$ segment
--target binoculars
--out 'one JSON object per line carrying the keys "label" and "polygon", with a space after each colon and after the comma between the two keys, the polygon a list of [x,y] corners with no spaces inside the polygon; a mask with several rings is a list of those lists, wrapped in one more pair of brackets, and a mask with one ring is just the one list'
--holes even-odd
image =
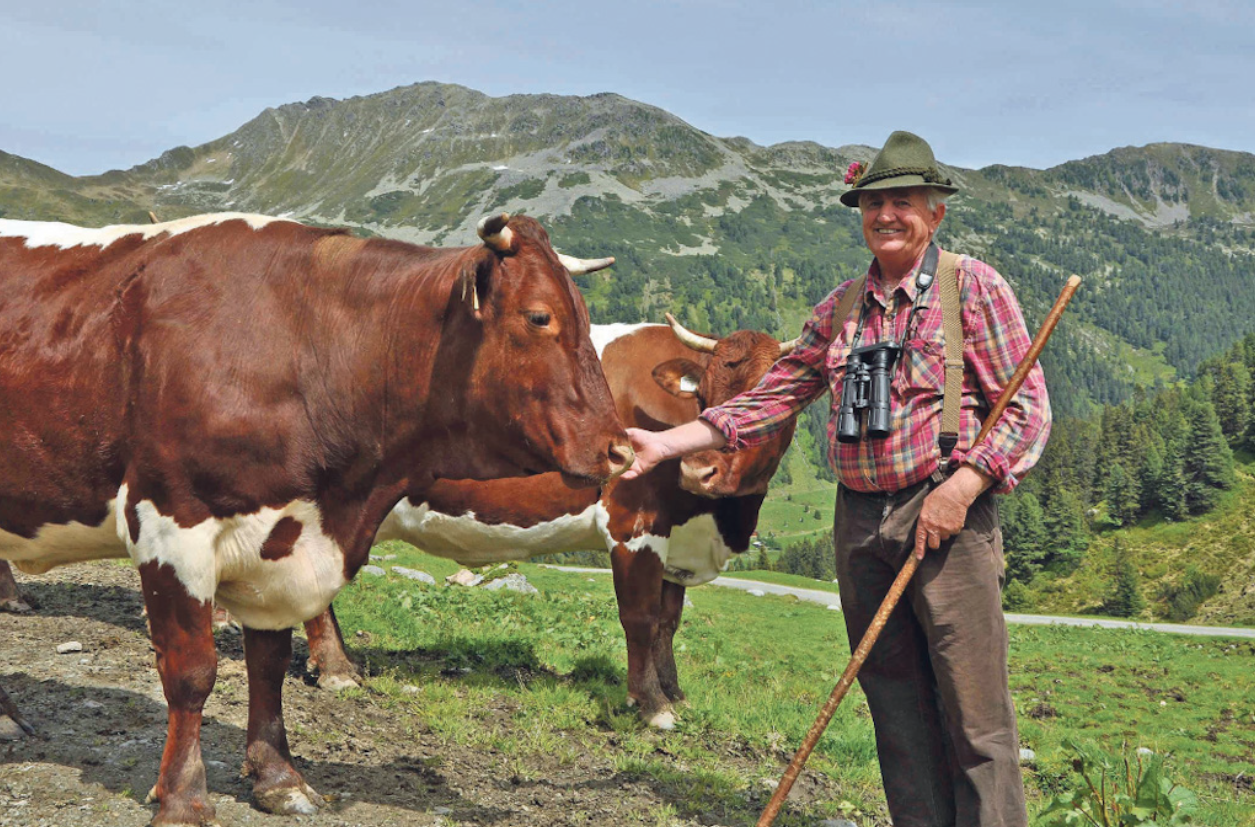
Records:
{"label": "binoculars", "polygon": [[893,368],[902,350],[901,346],[892,342],[883,342],[856,348],[851,351],[843,381],[840,405],[838,411],[837,440],[844,443],[860,442],[862,419],[866,410],[867,436],[874,438],[883,438],[891,432],[890,394]]}

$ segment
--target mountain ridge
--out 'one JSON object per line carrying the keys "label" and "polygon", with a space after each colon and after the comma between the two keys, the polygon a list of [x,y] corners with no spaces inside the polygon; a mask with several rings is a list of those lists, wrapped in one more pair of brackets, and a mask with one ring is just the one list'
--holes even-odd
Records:
{"label": "mountain ridge", "polygon": [[[146,222],[149,209],[166,219],[219,210],[263,212],[431,245],[474,243],[478,218],[497,211],[527,212],[545,221],[560,248],[579,255],[618,255],[621,266],[584,286],[597,321],[635,321],[684,307],[694,325],[714,332],[752,325],[791,338],[812,305],[841,280],[867,266],[857,217],[837,201],[848,162],[870,160],[876,148],[855,144],[829,148],[813,141],[786,141],[762,147],[748,138],[712,136],[660,108],[609,92],[581,97],[546,94],[493,97],[463,86],[428,81],[342,100],[318,96],[264,110],[232,132],[195,147],[177,146],[133,168],[77,178],[21,157],[0,152],[0,216],[93,224]],[[1015,284],[1030,322],[1041,318],[1066,276],[1078,272],[1086,283],[1047,368],[1064,381],[1064,412],[1125,397],[1135,385],[1167,381],[1249,332],[1255,313],[1255,292],[1244,288],[1255,265],[1255,154],[1158,141],[1143,147],[1123,147],[1041,170],[995,163],[977,170],[941,165],[964,189],[951,200],[940,242],[990,261]]]}

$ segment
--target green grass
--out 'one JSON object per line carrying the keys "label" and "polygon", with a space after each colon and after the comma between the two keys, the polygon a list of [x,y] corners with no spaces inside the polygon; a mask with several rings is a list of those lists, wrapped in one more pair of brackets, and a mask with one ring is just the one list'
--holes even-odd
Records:
{"label": "green grass", "polygon": [[[724,824],[751,824],[764,803],[761,780],[777,778],[783,762],[799,744],[849,657],[841,617],[823,607],[713,587],[689,590],[692,603],[676,641],[677,659],[689,702],[674,733],[647,731],[625,705],[625,649],[610,578],[518,565],[542,593],[538,597],[414,583],[397,576],[361,577],[336,601],[342,624],[372,679],[362,701],[385,704],[454,744],[491,747],[524,768],[531,759],[577,762],[590,753],[662,787],[678,817],[693,818],[714,810]],[[1012,630],[1012,686],[1021,718],[1022,742],[1038,753],[1026,776],[1033,809],[1040,809],[1052,793],[1074,782],[1062,742],[1068,735],[1091,739],[1115,750],[1123,743],[1169,752],[1176,778],[1204,800],[1198,824],[1219,827],[1255,824],[1255,796],[1234,777],[1255,775],[1255,645],[1248,641],[1202,640],[1140,632],[1018,626]],[[808,765],[830,779],[822,800],[786,811],[782,826],[861,812],[860,825],[884,824],[881,787],[865,700],[856,688],[840,709]],[[416,566],[440,578],[458,567],[395,542],[375,549],[396,558],[375,564]]]}

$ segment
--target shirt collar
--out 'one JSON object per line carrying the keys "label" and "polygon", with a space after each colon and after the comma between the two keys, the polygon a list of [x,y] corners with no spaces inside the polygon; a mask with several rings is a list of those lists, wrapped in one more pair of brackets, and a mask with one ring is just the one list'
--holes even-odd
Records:
{"label": "shirt collar", "polygon": [[[867,296],[878,303],[882,308],[888,306],[888,298],[885,294],[882,276],[878,260],[873,259],[866,282],[866,292]],[[895,291],[904,293],[907,303],[914,303],[917,293],[917,276],[928,247],[916,260],[909,274],[898,285]]]}

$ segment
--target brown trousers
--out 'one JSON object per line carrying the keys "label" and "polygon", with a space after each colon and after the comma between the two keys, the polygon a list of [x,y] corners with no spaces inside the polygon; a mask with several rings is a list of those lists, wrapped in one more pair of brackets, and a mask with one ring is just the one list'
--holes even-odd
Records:
{"label": "brown trousers", "polygon": [[[858,675],[870,707],[887,802],[895,827],[1023,827],[1027,824],[1015,713],[1008,685],[1008,638],[1000,601],[1004,570],[1000,525],[992,495],[986,493],[970,507],[964,531],[927,554]],[[841,487],[838,493],[833,533],[839,586],[851,649],[857,645],[914,545],[914,530],[925,496],[933,486],[928,482],[891,494],[863,494]]]}

